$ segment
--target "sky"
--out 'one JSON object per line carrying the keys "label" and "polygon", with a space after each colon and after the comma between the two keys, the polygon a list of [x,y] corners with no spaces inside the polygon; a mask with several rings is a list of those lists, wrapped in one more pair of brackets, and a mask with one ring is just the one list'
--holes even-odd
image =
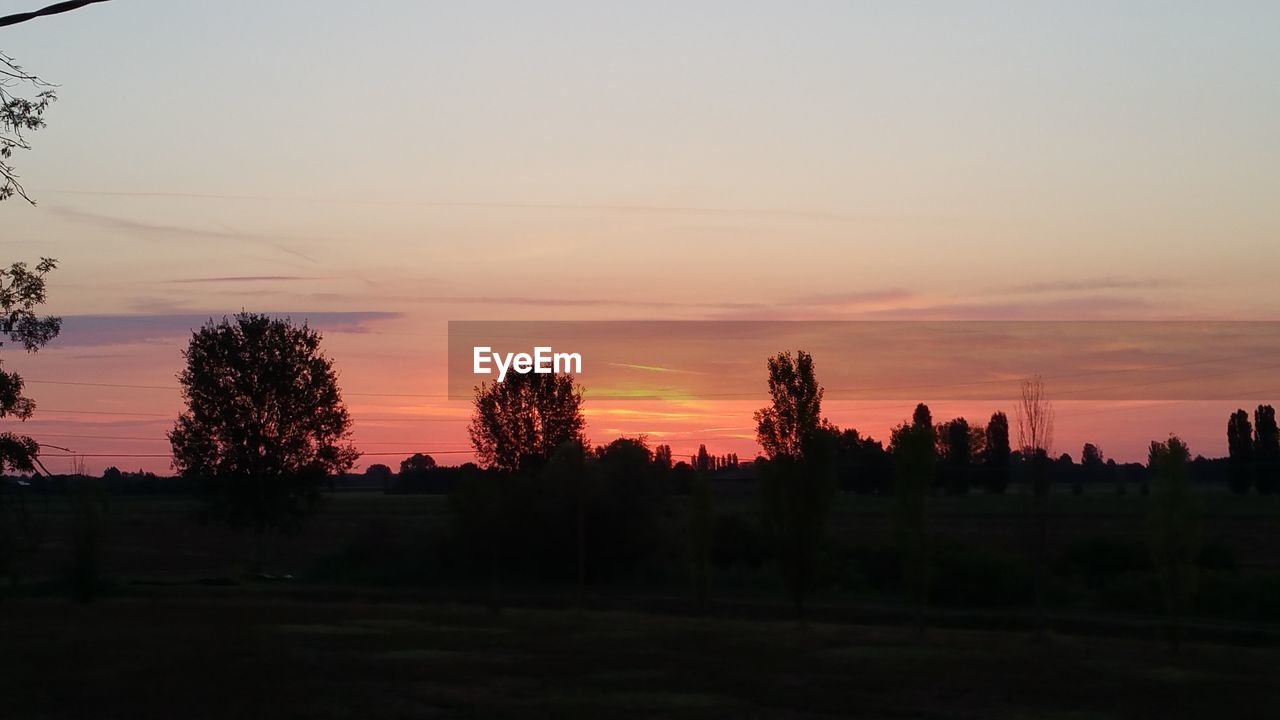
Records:
{"label": "sky", "polygon": [[[181,408],[175,378],[191,328],[240,309],[287,314],[321,329],[339,371],[365,465],[427,450],[445,462],[468,460],[465,401],[444,399],[448,320],[1279,319],[1274,274],[1280,263],[1280,86],[1273,81],[1280,62],[1280,7],[1273,3],[717,2],[179,2],[117,0],[0,30],[0,49],[59,88],[33,149],[13,158],[36,208],[11,199],[0,206],[5,262],[56,257],[47,309],[66,318],[64,335],[33,357],[8,344],[0,359],[23,374],[39,409],[24,429],[43,442],[72,449],[94,473],[109,465],[167,471],[165,431]],[[1226,412],[1277,395],[1230,402],[1059,406],[1058,445],[1074,455],[1090,439],[1122,459],[1141,459],[1148,441],[1178,431],[1206,456],[1224,452]],[[643,432],[687,455],[702,441],[713,451],[754,455],[750,411],[764,400],[764,357],[756,400],[587,404],[592,440]],[[877,404],[830,403],[832,419],[881,437],[911,411]],[[981,420],[998,407],[938,401],[934,417],[962,414]],[[27,10],[41,2],[0,0],[0,12]],[[50,458],[50,470],[70,469],[71,458]],[[815,358],[821,367],[857,358]]]}

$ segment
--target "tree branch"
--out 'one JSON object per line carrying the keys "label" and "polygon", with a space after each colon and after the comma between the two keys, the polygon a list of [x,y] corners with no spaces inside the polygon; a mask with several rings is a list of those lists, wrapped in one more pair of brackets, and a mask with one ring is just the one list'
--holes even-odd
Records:
{"label": "tree branch", "polygon": [[108,0],[68,0],[53,4],[39,10],[22,13],[18,13],[0,17],[0,27],[13,25],[40,17],[64,13],[92,4],[104,2]]}

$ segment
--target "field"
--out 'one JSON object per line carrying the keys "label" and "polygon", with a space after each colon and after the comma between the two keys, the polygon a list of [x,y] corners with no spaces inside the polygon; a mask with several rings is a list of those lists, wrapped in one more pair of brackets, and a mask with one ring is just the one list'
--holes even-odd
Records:
{"label": "field", "polygon": [[[1050,635],[1036,639],[1027,607],[936,606],[922,639],[911,629],[911,610],[897,598],[830,586],[815,593],[806,623],[795,622],[772,568],[718,573],[709,612],[699,618],[684,579],[589,586],[581,607],[571,586],[512,584],[502,590],[507,607],[497,615],[485,610],[486,588],[421,574],[408,583],[323,576],[336,558],[347,558],[344,568],[390,558],[397,569],[416,562],[422,539],[450,527],[446,497],[337,494],[301,533],[270,542],[269,569],[294,579],[269,581],[245,579],[253,538],[216,525],[198,523],[190,500],[171,497],[113,497],[100,546],[104,594],[89,605],[70,603],[60,581],[67,563],[72,515],[65,497],[30,503],[43,537],[41,551],[25,559],[21,583],[0,602],[1,688],[6,718],[93,717],[172,718],[315,717],[737,717],[1126,718],[1273,717],[1280,694],[1273,672],[1280,664],[1280,623],[1243,617],[1228,605],[1215,617],[1190,617],[1184,651],[1174,656],[1163,642],[1159,607],[1117,613],[1082,607],[1053,607]],[[1277,566],[1280,499],[1205,493],[1206,539],[1232,548],[1243,575],[1271,573]],[[1023,496],[931,498],[931,525],[938,542],[1010,552],[1021,542]],[[1054,496],[1051,537],[1059,548],[1092,537],[1142,538],[1146,498],[1100,494]],[[882,546],[891,535],[887,499],[842,496],[833,514],[831,536],[851,548]],[[749,518],[756,510],[752,497],[720,492],[716,512]]]}
{"label": "field", "polygon": [[457,606],[311,602],[236,591],[211,591],[197,598],[184,591],[78,606],[52,601],[10,603],[0,618],[7,667],[0,677],[6,718],[89,717],[174,718],[420,718],[424,717],[805,718],[848,716],[875,718],[1237,718],[1273,718],[1280,691],[1274,680],[1280,650],[1194,644],[1175,659],[1159,644],[1141,641],[1053,636],[1040,641],[1019,633],[930,630],[921,642],[904,628],[763,621],[702,620],[622,613],[507,610],[496,617],[481,609]]}
{"label": "field", "polygon": [[[127,577],[203,577],[226,575],[252,558],[253,539],[246,534],[196,521],[196,505],[188,498],[161,496],[119,496],[111,499],[103,548],[103,569],[106,574]],[[321,512],[297,534],[273,539],[269,545],[269,562],[281,571],[302,572],[342,549],[373,527],[397,536],[411,536],[432,529],[447,530],[451,518],[448,498],[438,495],[385,495],[378,493],[338,493],[329,496]],[[1280,571],[1280,497],[1240,496],[1206,489],[1201,499],[1205,521],[1204,541],[1230,546],[1242,568]],[[1024,540],[1026,497],[1018,495],[974,495],[963,497],[940,496],[930,499],[930,524],[940,543],[957,542],[992,548],[1016,547]],[[1101,491],[1078,496],[1065,493],[1054,495],[1050,510],[1050,542],[1055,548],[1086,537],[1124,538],[1141,544],[1145,531],[1146,498],[1136,494],[1120,497]],[[884,544],[892,539],[889,497],[840,496],[831,517],[831,537],[852,545]],[[68,551],[63,540],[69,536],[70,506],[65,497],[54,496],[46,502],[37,497],[28,504],[47,538],[40,553],[28,562],[27,576],[58,574]],[[753,517],[760,511],[755,498],[749,492],[720,491],[715,506],[717,514]],[[678,497],[673,509],[678,518],[684,509]]]}

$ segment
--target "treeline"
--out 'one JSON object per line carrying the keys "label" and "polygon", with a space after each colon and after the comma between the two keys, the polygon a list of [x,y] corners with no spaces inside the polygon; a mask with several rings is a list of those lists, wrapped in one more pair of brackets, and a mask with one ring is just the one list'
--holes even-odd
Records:
{"label": "treeline", "polygon": [[[1054,485],[1066,482],[1076,489],[1095,481],[1152,495],[1143,521],[1149,601],[1166,612],[1174,645],[1182,614],[1196,608],[1197,572],[1206,567],[1198,498],[1190,489],[1193,472],[1213,475],[1215,462],[1195,459],[1177,437],[1151,443],[1146,465],[1113,463],[1093,444],[1083,446],[1080,464],[1063,454],[1053,458],[1053,408],[1040,379],[1025,381],[1012,418],[998,411],[981,427],[959,418],[937,422],[923,403],[892,431],[887,443],[835,426],[822,413],[822,387],[810,354],[783,352],[767,360],[768,403],[753,415],[761,455],[746,463],[701,449],[687,461],[674,462],[669,446],[649,447],[644,438],[620,438],[596,445],[586,440],[583,388],[569,375],[521,374],[477,387],[468,433],[477,462],[444,468],[424,453],[405,458],[397,470],[375,463],[360,478],[387,492],[447,492],[451,514],[448,527],[431,527],[413,552],[390,552],[376,534],[353,543],[325,577],[339,577],[343,566],[366,578],[383,566],[381,577],[485,584],[494,608],[501,606],[507,584],[573,584],[580,600],[596,581],[669,585],[678,575],[692,586],[699,608],[706,609],[714,569],[761,562],[775,569],[798,615],[804,613],[809,595],[833,576],[891,577],[890,586],[916,608],[923,629],[925,608],[943,598],[963,597],[988,570],[951,545],[940,544],[934,531],[930,497],[1025,489],[1025,539],[991,578],[1000,598],[1030,604],[1041,615],[1055,594],[1049,506]],[[318,333],[287,321],[245,314],[210,323],[193,335],[180,380],[187,406],[170,433],[176,468],[204,502],[202,516],[257,534],[254,568],[262,572],[263,546],[271,534],[299,529],[324,501],[323,489],[338,487],[358,457],[332,362],[320,352]],[[834,543],[827,527],[840,490],[886,496],[890,527],[883,541],[891,568]],[[1256,487],[1274,458],[1274,413],[1260,408],[1252,427],[1233,414],[1229,429],[1236,451],[1224,467],[1236,477],[1245,466]],[[105,505],[99,492],[78,493],[77,527],[85,578],[92,578]],[[719,474],[748,475],[754,475],[755,510],[719,509],[710,481]],[[164,481],[146,473],[119,473],[101,483],[131,488],[153,487]]]}

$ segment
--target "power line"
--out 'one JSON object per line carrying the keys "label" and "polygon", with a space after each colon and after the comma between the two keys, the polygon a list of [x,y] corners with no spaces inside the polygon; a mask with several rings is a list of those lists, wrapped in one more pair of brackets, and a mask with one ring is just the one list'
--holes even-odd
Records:
{"label": "power line", "polygon": [[83,410],[59,409],[51,409],[39,408],[37,412],[44,413],[75,414],[84,415],[109,415],[126,416],[149,417],[162,417],[167,418],[172,415],[161,413],[148,413],[109,411]]}
{"label": "power line", "polygon": [[110,383],[77,381],[63,381],[51,380],[29,379],[24,378],[23,382],[29,384],[39,384],[94,387],[128,389],[172,390],[175,391],[180,389],[176,386],[144,385]]}

